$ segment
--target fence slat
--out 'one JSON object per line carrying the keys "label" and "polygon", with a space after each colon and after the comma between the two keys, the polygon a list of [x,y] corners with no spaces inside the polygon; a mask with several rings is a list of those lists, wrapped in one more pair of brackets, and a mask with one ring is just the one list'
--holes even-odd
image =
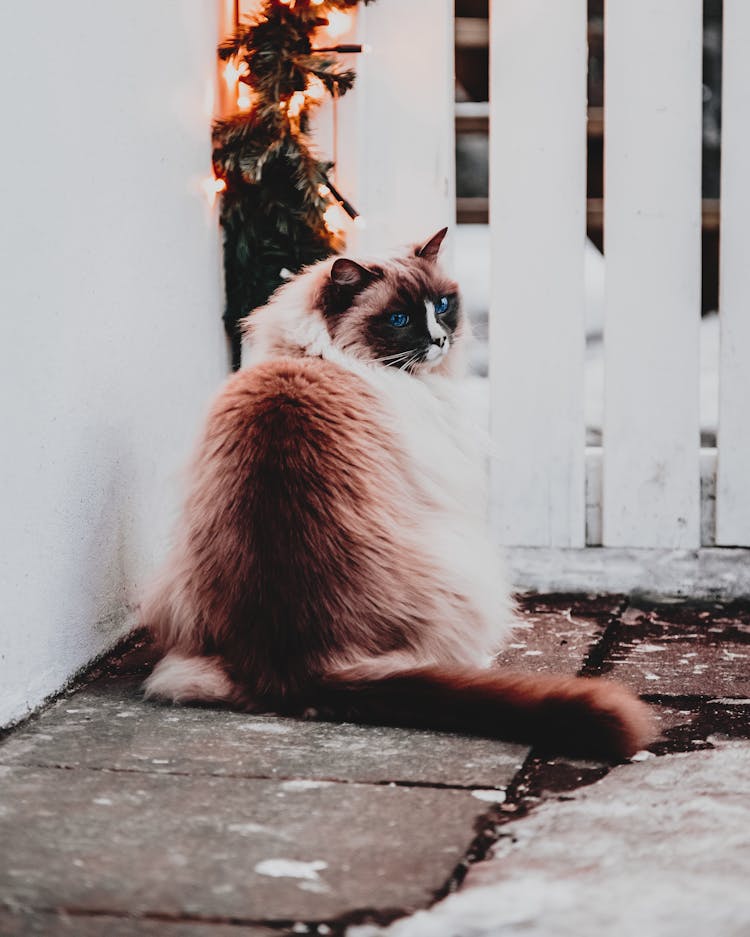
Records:
{"label": "fence slat", "polygon": [[586,0],[494,0],[491,5],[490,142],[490,197],[492,282],[490,328],[491,421],[494,449],[492,464],[493,526],[503,544],[533,546],[584,546],[585,532],[583,392],[584,309],[583,264],[585,225],[586,65]]}
{"label": "fence slat", "polygon": [[606,546],[693,548],[700,544],[698,375],[699,371],[702,14],[700,0],[608,0],[605,19],[605,242],[606,267],[604,470],[603,481],[603,541]]}
{"label": "fence slat", "polygon": [[[411,0],[407,3],[388,1],[359,7],[359,37],[370,49],[353,60],[358,76],[354,91],[341,100],[341,120],[343,184],[362,215],[365,227],[351,232],[350,249],[364,252],[390,250],[401,244],[424,239],[443,226],[452,224],[455,214],[454,14],[452,0]],[[449,245],[442,258],[449,263],[451,252]]]}
{"label": "fence slat", "polygon": [[747,253],[748,222],[750,206],[750,61],[747,51],[750,40],[750,4],[745,0],[724,0],[722,135],[720,324],[721,334],[716,538],[719,545],[750,545],[750,436],[747,411],[750,404],[750,271]]}

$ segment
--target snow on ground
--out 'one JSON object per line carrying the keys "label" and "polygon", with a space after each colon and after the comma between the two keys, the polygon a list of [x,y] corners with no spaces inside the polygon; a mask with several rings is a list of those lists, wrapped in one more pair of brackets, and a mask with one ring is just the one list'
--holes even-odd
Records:
{"label": "snow on ground", "polygon": [[348,929],[347,937],[565,937],[607,933],[608,937],[720,937],[739,937],[750,933],[750,895],[747,884],[750,868],[750,746],[745,742],[716,741],[716,749],[669,755],[614,769],[605,778],[564,798],[548,800],[526,816],[505,825],[489,859],[471,867],[462,889],[429,909],[400,920],[384,930],[370,925]]}

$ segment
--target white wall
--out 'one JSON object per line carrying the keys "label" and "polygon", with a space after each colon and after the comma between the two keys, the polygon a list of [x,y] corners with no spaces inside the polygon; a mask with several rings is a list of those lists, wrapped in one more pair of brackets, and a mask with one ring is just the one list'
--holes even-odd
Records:
{"label": "white wall", "polygon": [[81,666],[113,643],[128,626],[140,586],[161,557],[179,493],[180,473],[208,399],[226,372],[227,358],[220,318],[222,306],[220,247],[215,218],[199,186],[210,171],[210,128],[217,33],[216,0],[134,0],[117,4],[83,0],[0,5],[0,328],[2,441],[0,495],[0,725],[17,719],[58,688]]}

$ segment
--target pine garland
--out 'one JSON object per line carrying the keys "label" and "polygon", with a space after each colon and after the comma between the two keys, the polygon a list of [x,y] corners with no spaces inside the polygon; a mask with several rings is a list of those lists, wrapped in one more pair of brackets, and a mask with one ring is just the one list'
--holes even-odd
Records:
{"label": "pine garland", "polygon": [[238,321],[264,302],[283,280],[283,269],[293,272],[342,248],[339,233],[328,226],[323,215],[330,204],[326,181],[333,164],[317,159],[308,146],[310,115],[325,93],[340,96],[353,87],[355,72],[342,66],[327,52],[315,52],[312,39],[316,28],[326,25],[328,12],[355,7],[360,0],[266,0],[257,18],[240,28],[219,46],[220,59],[233,62],[250,91],[252,103],[250,109],[214,123],[214,174],[226,184],[222,199],[220,218],[223,229],[226,296],[225,326],[232,341],[235,368],[239,365]]}

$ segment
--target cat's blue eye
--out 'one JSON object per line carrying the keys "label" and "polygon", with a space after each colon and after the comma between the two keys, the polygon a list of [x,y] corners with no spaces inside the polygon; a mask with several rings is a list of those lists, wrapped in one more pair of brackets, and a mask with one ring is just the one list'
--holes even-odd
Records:
{"label": "cat's blue eye", "polygon": [[435,313],[439,315],[443,314],[448,311],[449,305],[449,300],[447,296],[442,296],[436,301],[435,306]]}
{"label": "cat's blue eye", "polygon": [[390,314],[389,321],[391,325],[397,328],[401,328],[405,326],[409,323],[409,315],[402,312],[395,312]]}

